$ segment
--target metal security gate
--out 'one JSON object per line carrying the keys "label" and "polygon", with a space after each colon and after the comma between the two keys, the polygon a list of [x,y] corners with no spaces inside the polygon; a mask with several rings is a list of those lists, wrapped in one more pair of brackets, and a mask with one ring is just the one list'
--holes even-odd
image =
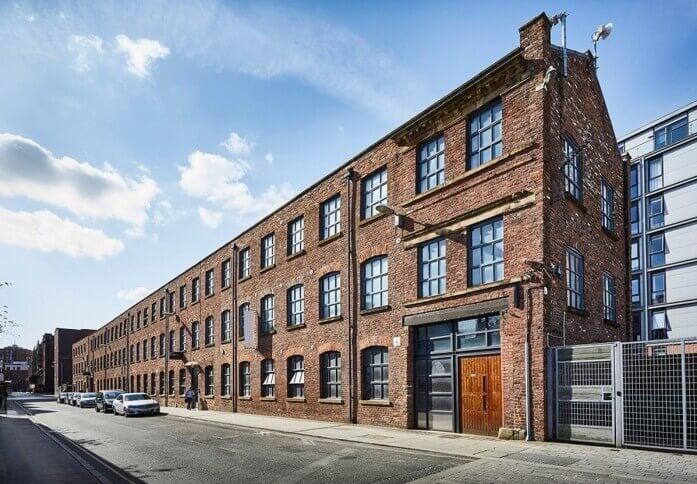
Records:
{"label": "metal security gate", "polygon": [[554,385],[554,403],[548,408],[553,436],[559,440],[602,443],[628,446],[689,451],[697,451],[697,338],[673,340],[602,344],[552,348],[549,355]]}

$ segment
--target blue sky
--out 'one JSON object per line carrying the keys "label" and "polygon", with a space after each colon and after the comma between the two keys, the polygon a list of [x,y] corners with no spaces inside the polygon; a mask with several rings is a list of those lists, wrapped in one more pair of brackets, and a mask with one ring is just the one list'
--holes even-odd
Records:
{"label": "blue sky", "polygon": [[[0,337],[0,347],[14,342],[31,348],[42,333],[58,327],[99,327],[141,297],[230,239],[259,218],[518,45],[518,27],[543,10],[550,15],[568,9],[568,46],[581,51],[591,47],[590,35],[600,23],[613,21],[614,33],[599,45],[599,75],[618,136],[697,98],[697,0],[656,2],[408,2],[221,2],[202,0],[174,2],[0,2],[0,273],[0,282],[11,281],[12,286],[0,288],[0,305],[8,305],[8,316],[22,326]],[[553,29],[553,42],[559,43],[559,28]]]}

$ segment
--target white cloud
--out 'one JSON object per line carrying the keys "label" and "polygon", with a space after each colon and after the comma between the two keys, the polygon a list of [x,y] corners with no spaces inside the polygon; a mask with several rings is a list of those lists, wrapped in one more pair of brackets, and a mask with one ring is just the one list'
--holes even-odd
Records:
{"label": "white cloud", "polygon": [[148,289],[142,286],[127,290],[120,290],[115,294],[118,299],[129,301],[137,301],[142,299],[152,292]]}
{"label": "white cloud", "polygon": [[123,232],[129,237],[134,238],[140,238],[144,237],[145,233],[144,228],[140,226],[132,226],[128,228]]}
{"label": "white cloud", "polygon": [[68,50],[75,55],[75,64],[74,68],[79,72],[84,72],[89,71],[95,58],[103,54],[103,43],[101,37],[94,35],[89,36],[75,35],[70,35],[68,42]]}
{"label": "white cloud", "polygon": [[155,226],[163,226],[167,225],[176,219],[187,215],[186,210],[175,210],[172,205],[167,199],[159,202],[153,211],[152,221]]}
{"label": "white cloud", "polygon": [[274,158],[273,153],[269,152],[264,157],[268,164],[272,164],[274,160]]}
{"label": "white cloud", "polygon": [[156,182],[145,175],[141,175],[137,181],[123,176],[106,162],[102,168],[67,157],[57,158],[49,151],[32,140],[14,134],[0,133],[0,196],[13,197],[22,196],[66,209],[77,215],[97,219],[113,219],[123,221],[142,228],[148,217],[147,211],[154,197],[160,192]]}
{"label": "white cloud", "polygon": [[179,166],[180,176],[179,185],[187,195],[199,198],[204,198],[220,209],[230,210],[242,214],[249,214],[268,213],[284,202],[294,194],[294,190],[287,183],[280,186],[270,186],[258,197],[253,196],[248,186],[243,180],[247,170],[245,162],[240,160],[232,160],[219,155],[197,151],[190,154],[188,158],[188,166]]}
{"label": "white cloud", "polygon": [[0,243],[45,252],[61,252],[73,257],[90,257],[98,260],[121,252],[125,246],[122,241],[108,237],[103,231],[83,227],[67,219],[62,219],[50,211],[44,210],[33,212],[22,211],[14,212],[0,206]]}
{"label": "white cloud", "polygon": [[198,207],[198,213],[201,220],[204,224],[211,228],[216,228],[222,221],[223,217],[223,213],[221,212],[209,210],[203,207]]}
{"label": "white cloud", "polygon": [[241,136],[235,132],[231,132],[228,138],[228,140],[222,143],[232,155],[238,156],[242,155],[246,155],[250,153],[255,143],[247,138]]}
{"label": "white cloud", "polygon": [[144,38],[133,40],[124,34],[120,34],[115,37],[116,47],[114,52],[126,54],[127,58],[126,69],[139,78],[149,77],[152,64],[155,60],[164,58],[168,56],[170,51],[166,46],[155,40]]}

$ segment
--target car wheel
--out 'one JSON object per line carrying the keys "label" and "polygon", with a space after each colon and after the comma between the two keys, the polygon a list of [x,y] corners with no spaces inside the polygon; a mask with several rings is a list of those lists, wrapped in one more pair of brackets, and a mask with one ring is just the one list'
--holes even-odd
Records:
{"label": "car wheel", "polygon": [[98,407],[95,406],[95,409],[96,413],[99,413],[99,411]]}

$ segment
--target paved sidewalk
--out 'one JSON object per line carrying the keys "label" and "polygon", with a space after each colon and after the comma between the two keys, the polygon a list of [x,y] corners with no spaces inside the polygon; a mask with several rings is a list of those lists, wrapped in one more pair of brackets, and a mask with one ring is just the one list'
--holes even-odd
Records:
{"label": "paved sidewalk", "polygon": [[[409,430],[299,419],[213,411],[188,411],[182,408],[163,407],[162,411],[170,416],[258,429],[262,431],[278,432],[431,452],[480,459],[475,462],[456,467],[430,477],[427,482],[489,481],[493,475],[502,481],[531,482],[564,481],[575,482],[697,482],[697,455],[661,452],[548,442],[505,441],[494,438],[428,431]],[[531,479],[522,478],[527,474]],[[535,470],[531,475],[531,465]]]}

